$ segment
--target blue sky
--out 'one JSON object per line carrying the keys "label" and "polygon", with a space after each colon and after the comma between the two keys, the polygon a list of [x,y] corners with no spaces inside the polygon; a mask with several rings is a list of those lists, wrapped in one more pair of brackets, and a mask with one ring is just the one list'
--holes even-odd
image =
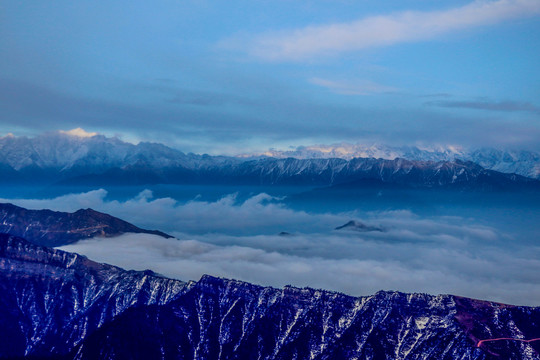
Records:
{"label": "blue sky", "polygon": [[368,0],[299,1],[293,0],[210,1],[200,0],[168,1],[29,1],[0,1],[0,134],[34,135],[45,131],[80,127],[132,141],[145,140],[162,142],[185,151],[216,153],[235,153],[318,143],[349,142],[437,145],[492,146],[540,150],[540,0],[431,1],[423,0],[376,1]]}

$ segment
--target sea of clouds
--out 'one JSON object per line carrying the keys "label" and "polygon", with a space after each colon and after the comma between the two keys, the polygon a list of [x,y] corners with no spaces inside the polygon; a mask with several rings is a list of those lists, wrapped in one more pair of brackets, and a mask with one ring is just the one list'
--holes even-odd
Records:
{"label": "sea of clouds", "polygon": [[[47,208],[60,211],[72,211],[89,207],[121,218],[143,228],[158,229],[176,236],[170,239],[144,234],[127,234],[113,238],[96,238],[61,247],[63,250],[80,253],[94,260],[136,270],[150,269],[167,276],[185,280],[197,280],[204,274],[237,279],[259,284],[279,287],[289,284],[334,290],[353,295],[370,295],[382,289],[436,294],[445,293],[522,305],[540,305],[540,246],[521,243],[517,235],[500,230],[495,223],[489,226],[476,222],[474,218],[450,216],[420,216],[408,210],[370,212],[322,213],[294,210],[280,203],[279,199],[262,193],[241,201],[232,193],[216,201],[194,200],[182,203],[170,198],[154,198],[151,191],[145,190],[135,197],[124,201],[108,200],[106,190],[99,190],[47,199],[0,199],[31,209]],[[385,230],[379,231],[335,230],[351,219]]]}

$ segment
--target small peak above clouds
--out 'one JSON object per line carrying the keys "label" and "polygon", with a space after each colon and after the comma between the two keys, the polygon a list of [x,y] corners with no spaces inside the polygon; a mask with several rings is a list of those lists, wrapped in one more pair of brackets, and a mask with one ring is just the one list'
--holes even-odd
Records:
{"label": "small peak above clouds", "polygon": [[77,128],[66,131],[62,130],[59,130],[59,133],[67,135],[79,137],[84,138],[89,138],[98,135],[98,133],[96,132],[88,132],[83,129],[79,127]]}
{"label": "small peak above clouds", "polygon": [[373,231],[382,232],[386,231],[382,228],[377,226],[368,225],[363,223],[359,221],[352,220],[341,226],[336,227],[335,230],[352,230],[362,232],[366,232]]}

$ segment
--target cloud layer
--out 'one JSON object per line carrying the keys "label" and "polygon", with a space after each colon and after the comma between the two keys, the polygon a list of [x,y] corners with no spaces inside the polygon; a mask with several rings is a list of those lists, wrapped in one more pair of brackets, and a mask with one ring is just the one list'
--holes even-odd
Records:
{"label": "cloud layer", "polygon": [[248,50],[251,55],[273,61],[301,60],[322,55],[333,55],[344,52],[362,50],[368,48],[386,46],[400,43],[427,40],[450,33],[470,28],[494,24],[517,18],[529,16],[540,13],[540,3],[535,0],[500,0],[496,1],[478,0],[464,6],[442,11],[420,12],[409,11],[390,15],[369,17],[347,23],[338,23],[319,26],[312,26],[291,31],[262,35],[255,39]]}
{"label": "cloud layer", "polygon": [[[502,231],[496,224],[482,225],[474,218],[450,216],[420,216],[407,210],[364,213],[356,212],[325,214],[292,210],[279,203],[278,199],[262,193],[240,202],[233,194],[216,201],[192,201],[181,203],[171,198],[153,198],[150,191],[144,191],[134,198],[123,201],[107,200],[105,189],[42,200],[20,199],[5,200],[24,207],[72,211],[82,207],[90,207],[113,214],[142,227],[155,228],[172,233],[178,239],[168,239],[142,234],[128,234],[115,238],[97,238],[62,247],[66,250],[81,253],[95,260],[114,264],[125,268],[141,270],[148,268],[168,276],[186,280],[199,278],[203,273],[278,287],[289,284],[334,290],[353,295],[368,295],[382,289],[410,292],[447,293],[516,304],[539,305],[540,283],[536,275],[540,270],[540,248],[534,242],[522,243],[517,234]],[[382,228],[384,232],[375,231],[333,230],[351,219]],[[285,230],[289,235],[278,235]]]}
{"label": "cloud layer", "polygon": [[[538,305],[540,289],[536,275],[540,269],[539,248],[534,249],[533,253],[509,253],[501,249],[487,247],[481,251],[473,252],[441,237],[438,243],[393,243],[372,241],[357,235],[299,235],[291,237],[267,236],[244,237],[235,239],[245,245],[215,245],[224,240],[218,236],[203,236],[197,240],[186,237],[179,240],[146,235],[130,234],[110,239],[94,239],[63,247],[64,250],[80,253],[98,261],[110,263],[126,268],[141,270],[148,268],[167,276],[182,279],[198,279],[204,274],[244,280],[259,284],[280,287],[289,284],[334,290],[354,295],[370,295],[381,289],[411,292],[449,293],[516,304]],[[311,249],[325,243],[333,244],[334,249],[323,245],[317,252],[325,248],[325,254],[310,255]]]}
{"label": "cloud layer", "polygon": [[328,214],[311,215],[302,211],[293,211],[276,202],[277,198],[264,194],[258,194],[244,201],[238,202],[236,194],[227,195],[214,202],[196,200],[181,203],[171,197],[153,198],[152,191],[148,190],[143,191],[135,197],[126,201],[106,200],[107,190],[101,189],[78,194],[70,194],[51,199],[0,199],[0,202],[10,202],[29,209],[41,209],[46,208],[58,211],[67,211],[72,212],[82,208],[90,208],[107,213],[146,228],[156,228],[166,232],[196,234],[218,233],[235,235],[258,234],[276,234],[282,231],[295,232],[314,233],[333,228],[343,224],[343,216]]}

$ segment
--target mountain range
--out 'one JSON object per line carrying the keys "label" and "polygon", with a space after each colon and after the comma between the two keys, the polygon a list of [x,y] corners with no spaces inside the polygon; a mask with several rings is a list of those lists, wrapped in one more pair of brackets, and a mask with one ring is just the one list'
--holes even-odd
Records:
{"label": "mountain range", "polygon": [[[221,164],[231,162],[235,163],[239,160],[228,157],[188,154],[182,152],[157,143],[142,142],[136,145],[103,135],[81,136],[81,132],[64,132],[60,131],[43,134],[32,138],[8,135],[0,138],[0,172],[4,181],[52,183],[82,175],[99,174],[116,170],[130,172],[135,172],[139,169],[147,170],[170,169],[185,169],[194,170],[217,166]],[[86,133],[81,128],[82,134]]]}
{"label": "mountain range", "polygon": [[[82,256],[33,244],[19,237],[7,234],[0,234],[0,352],[0,358],[39,359],[368,359],[418,359],[477,360],[498,359],[533,360],[540,359],[540,343],[518,341],[540,337],[540,308],[507,305],[449,295],[406,294],[392,291],[381,291],[372,296],[354,297],[328,291],[287,286],[281,289],[260,286],[238,281],[205,276],[198,281],[185,282],[165,278],[151,272],[126,271],[113,266],[96,263]],[[506,337],[513,340],[494,340]]]}
{"label": "mountain range", "polygon": [[[186,154],[161,144],[142,142],[136,145],[100,135],[80,136],[73,133],[56,132],[42,135],[32,138],[8,136],[0,138],[0,179],[3,183],[30,184],[104,185],[153,184],[163,183],[182,184],[286,185],[327,186],[369,179],[418,188],[449,187],[453,188],[504,189],[538,188],[540,182],[518,174],[506,173],[489,169],[500,168],[506,171],[515,170],[528,176],[536,176],[538,158],[534,153],[521,152],[517,158],[496,150],[474,153],[479,162],[490,165],[486,169],[474,162],[457,159],[459,152],[440,151],[436,152],[409,148],[403,156],[389,159],[371,157],[337,158],[290,158],[270,157],[248,158]],[[398,151],[382,149],[378,150],[392,158]],[[362,155],[382,155],[373,149],[371,153]]]}
{"label": "mountain range", "polygon": [[391,160],[399,158],[410,160],[435,161],[451,161],[460,160],[473,162],[487,169],[508,173],[514,173],[533,178],[540,178],[540,153],[531,151],[517,150],[508,150],[489,148],[466,149],[458,146],[419,147],[415,146],[392,146],[376,144],[372,145],[340,143],[331,145],[300,146],[292,150],[269,150],[263,153],[243,154],[244,158],[261,158],[265,157],[280,158],[314,159],[329,158],[340,158],[348,160],[355,158],[373,158]]}

